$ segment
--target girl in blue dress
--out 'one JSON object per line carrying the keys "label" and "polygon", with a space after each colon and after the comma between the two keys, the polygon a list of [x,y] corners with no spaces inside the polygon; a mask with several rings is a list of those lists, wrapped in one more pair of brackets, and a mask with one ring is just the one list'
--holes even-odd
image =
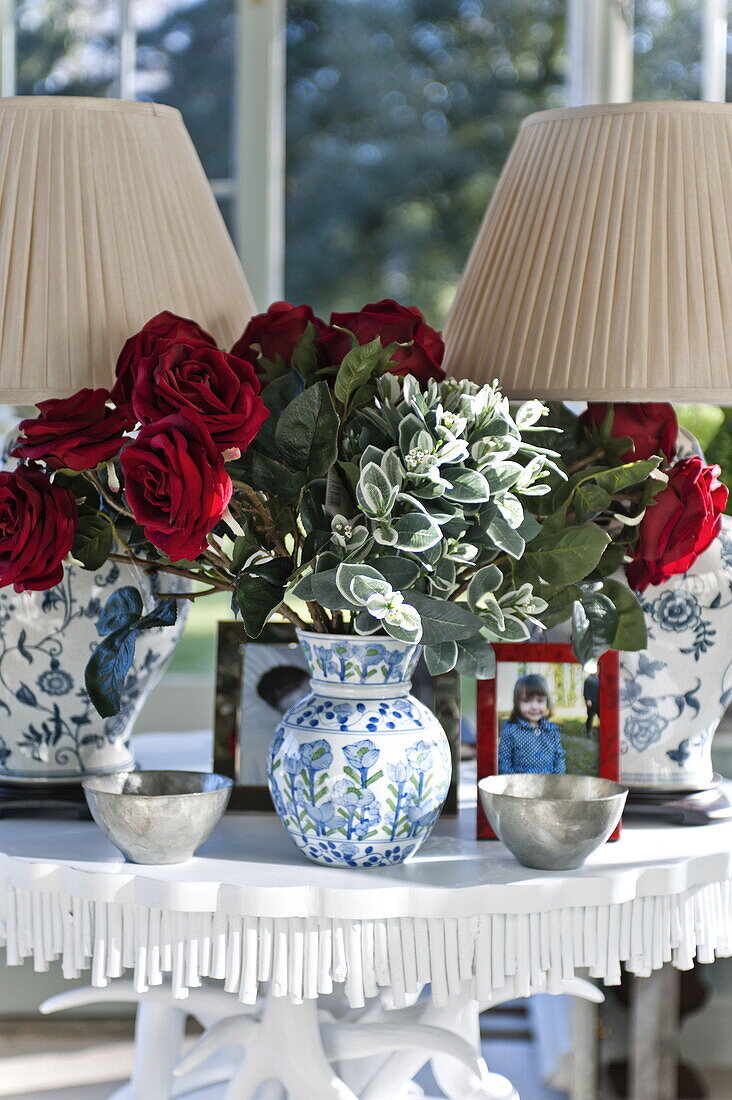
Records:
{"label": "girl in blue dress", "polygon": [[544,677],[532,674],[519,677],[514,687],[513,710],[501,733],[498,751],[498,770],[500,774],[525,773],[547,773],[564,774],[566,770],[565,752],[562,744],[560,727],[550,720],[552,709],[548,686]]}

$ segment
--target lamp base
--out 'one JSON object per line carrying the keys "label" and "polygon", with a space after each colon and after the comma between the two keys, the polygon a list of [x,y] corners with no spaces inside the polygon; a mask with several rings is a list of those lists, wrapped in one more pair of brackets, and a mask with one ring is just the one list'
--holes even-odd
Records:
{"label": "lamp base", "polygon": [[91,815],[80,783],[60,786],[38,785],[29,785],[17,786],[0,783],[0,819],[11,816],[36,816],[50,817],[69,816],[91,821]]}
{"label": "lamp base", "polygon": [[635,816],[649,818],[660,818],[679,825],[707,825],[732,818],[732,784],[716,773],[712,783],[708,788],[694,792],[672,792],[630,791],[623,816]]}

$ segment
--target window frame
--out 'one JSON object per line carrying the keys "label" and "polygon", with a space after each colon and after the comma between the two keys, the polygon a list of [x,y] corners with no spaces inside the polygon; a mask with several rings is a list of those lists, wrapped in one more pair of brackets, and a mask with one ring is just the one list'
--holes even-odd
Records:
{"label": "window frame", "polygon": [[[237,20],[233,149],[234,176],[209,180],[216,198],[233,201],[234,240],[259,309],[284,295],[285,201],[286,0],[236,0]],[[567,0],[567,33],[569,62],[568,105],[632,100],[634,0]],[[700,0],[703,10],[702,51],[702,99],[723,102],[726,92],[726,61],[729,0]],[[119,11],[119,68],[115,91],[120,98],[134,97],[136,32],[133,22],[131,0],[115,0]],[[0,95],[16,95],[16,39],[15,16],[18,0],[0,0]]]}

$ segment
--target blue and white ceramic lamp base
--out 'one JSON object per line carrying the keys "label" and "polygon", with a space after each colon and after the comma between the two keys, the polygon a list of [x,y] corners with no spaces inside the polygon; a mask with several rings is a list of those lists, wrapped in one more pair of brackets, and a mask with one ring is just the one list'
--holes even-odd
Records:
{"label": "blue and white ceramic lamp base", "polygon": [[274,734],[268,765],[268,782],[277,813],[295,845],[309,858],[324,865],[371,867],[402,863],[416,852],[434,827],[452,778],[448,739],[434,714],[409,693],[412,674],[421,654],[421,647],[387,638],[336,636],[299,631],[298,636],[311,672],[311,693],[287,710]]}

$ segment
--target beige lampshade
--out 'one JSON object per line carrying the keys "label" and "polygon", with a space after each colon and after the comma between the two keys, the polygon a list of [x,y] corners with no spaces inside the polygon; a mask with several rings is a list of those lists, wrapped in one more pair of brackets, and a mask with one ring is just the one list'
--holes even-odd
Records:
{"label": "beige lampshade", "polygon": [[538,113],[525,119],[487,212],[460,283],[445,330],[447,371],[482,382],[499,378],[510,396],[583,399],[711,401],[732,404],[732,105],[694,102],[656,102],[582,107]]}
{"label": "beige lampshade", "polygon": [[20,97],[0,99],[0,403],[33,403],[46,397],[67,395],[84,386],[110,386],[116,360],[124,340],[162,309],[195,319],[226,348],[237,338],[253,311],[253,303],[237,257],[200,162],[177,110],[149,103],[86,98]]}

